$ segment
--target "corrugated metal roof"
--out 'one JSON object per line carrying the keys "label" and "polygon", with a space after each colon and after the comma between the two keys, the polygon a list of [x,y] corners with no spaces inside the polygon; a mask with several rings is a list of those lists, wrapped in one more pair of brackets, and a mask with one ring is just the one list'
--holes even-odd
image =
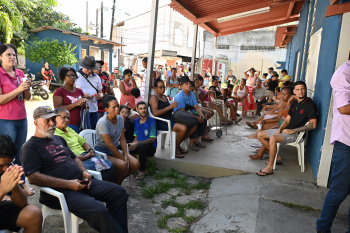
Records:
{"label": "corrugated metal roof", "polygon": [[[221,36],[255,29],[287,23],[297,21],[299,20],[299,14],[304,4],[305,0],[173,0],[170,4],[171,7],[190,20],[217,36]],[[216,19],[263,8],[270,7],[269,13],[261,13],[232,20],[221,23]]]}
{"label": "corrugated metal roof", "polygon": [[70,34],[73,35],[78,36],[82,39],[89,40],[98,41],[102,44],[111,44],[115,46],[125,46],[125,45],[117,43],[113,41],[105,39],[80,33],[73,32],[71,31],[58,28],[50,26],[41,26],[43,27],[36,28],[29,31],[31,33],[36,33],[47,30],[53,30],[60,31],[66,34]]}

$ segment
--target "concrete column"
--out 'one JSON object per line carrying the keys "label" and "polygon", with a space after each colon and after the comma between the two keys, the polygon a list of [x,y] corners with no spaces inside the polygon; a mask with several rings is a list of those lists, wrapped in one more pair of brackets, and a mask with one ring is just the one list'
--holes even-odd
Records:
{"label": "concrete column", "polygon": [[148,104],[149,99],[151,95],[152,86],[152,82],[151,81],[153,77],[153,72],[154,60],[155,50],[156,38],[157,24],[158,10],[159,0],[152,0],[151,17],[150,27],[149,42],[148,54],[147,75],[146,79],[145,96],[145,102]]}
{"label": "concrete column", "polygon": [[214,75],[216,74],[214,74],[215,68],[215,63],[216,55],[216,51],[217,37],[214,37],[214,43],[213,47],[214,45],[213,52],[213,57],[212,70],[211,74]]}
{"label": "concrete column", "polygon": [[195,72],[195,62],[196,56],[197,42],[198,28],[198,24],[196,24],[195,26],[194,24],[194,29],[193,44],[192,51],[191,68],[191,80],[195,79],[194,78]]}
{"label": "concrete column", "polygon": [[109,71],[112,75],[113,67],[113,63],[112,65],[113,59],[113,55],[114,51],[112,46],[112,49],[109,49]]}

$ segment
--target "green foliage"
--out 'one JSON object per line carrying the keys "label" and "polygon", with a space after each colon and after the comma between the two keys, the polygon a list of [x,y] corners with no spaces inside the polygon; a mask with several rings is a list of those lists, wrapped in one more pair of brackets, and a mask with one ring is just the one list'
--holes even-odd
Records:
{"label": "green foliage", "polygon": [[75,51],[76,46],[72,46],[71,44],[68,44],[64,41],[63,43],[59,43],[58,40],[54,40],[50,41],[47,38],[43,40],[33,39],[26,47],[26,55],[29,60],[35,63],[42,63],[45,61],[47,61],[58,69],[60,67],[64,65],[71,65],[76,64],[78,60],[74,51]]}
{"label": "green foliage", "polygon": [[201,180],[196,184],[192,185],[191,189],[192,188],[193,189],[198,189],[196,190],[203,189],[208,190],[210,186],[210,183],[203,182],[203,180]]}
{"label": "green foliage", "polygon": [[153,159],[148,161],[147,162],[146,167],[147,173],[148,175],[153,176],[156,172],[156,164],[154,160]]}
{"label": "green foliage", "polygon": [[143,190],[143,196],[146,198],[153,198],[155,195],[167,192],[168,191],[172,188],[172,184],[168,182],[159,182],[158,184],[154,185],[151,186]]}

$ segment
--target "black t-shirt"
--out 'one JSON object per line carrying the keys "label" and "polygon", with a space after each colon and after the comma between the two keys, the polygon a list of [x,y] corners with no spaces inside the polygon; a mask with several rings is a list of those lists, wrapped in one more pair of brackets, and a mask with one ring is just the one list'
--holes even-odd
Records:
{"label": "black t-shirt", "polygon": [[33,173],[38,172],[50,176],[67,180],[78,179],[82,179],[82,172],[80,168],[74,160],[76,156],[69,148],[66,142],[62,137],[54,135],[52,138],[39,138],[34,136],[29,139],[22,147],[20,153],[20,160],[23,166],[25,175],[28,176]]}
{"label": "black t-shirt", "polygon": [[279,82],[278,81],[274,81],[270,80],[267,84],[268,86],[268,90],[275,92],[275,88],[278,86]]}
{"label": "black t-shirt", "polygon": [[126,129],[125,133],[125,137],[128,144],[129,143],[133,142],[134,138],[134,125],[133,121],[129,118],[128,117],[124,123],[124,129]]}
{"label": "black t-shirt", "polygon": [[289,125],[285,128],[288,129],[295,129],[304,126],[309,120],[313,119],[317,119],[317,107],[313,100],[310,98],[307,98],[299,103],[297,99],[291,105],[288,113],[291,117],[291,118]]}

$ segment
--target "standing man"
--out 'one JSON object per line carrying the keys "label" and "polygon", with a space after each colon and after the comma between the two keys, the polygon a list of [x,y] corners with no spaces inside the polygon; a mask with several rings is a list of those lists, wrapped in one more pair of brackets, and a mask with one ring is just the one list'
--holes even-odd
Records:
{"label": "standing man", "polygon": [[77,73],[77,78],[75,82],[75,87],[82,89],[84,93],[84,97],[87,98],[87,103],[89,107],[91,129],[95,129],[98,119],[98,106],[97,101],[102,98],[102,85],[100,77],[92,71],[100,69],[100,65],[96,62],[94,56],[86,56],[85,58],[78,61],[79,65],[82,67]]}
{"label": "standing man", "polygon": [[271,68],[268,68],[268,75],[267,79],[271,79],[273,75],[273,71],[274,71],[273,67],[269,67]]}
{"label": "standing man", "polygon": [[119,67],[119,71],[121,76],[121,80],[120,81],[124,80],[124,78],[123,74],[125,65],[123,64]]}
{"label": "standing man", "polygon": [[[317,233],[330,233],[332,224],[340,204],[345,200],[349,193],[350,189],[350,60],[337,69],[334,74],[330,83],[333,89],[333,119],[331,135],[331,144],[334,144],[334,150],[332,160],[332,172],[331,176],[332,183],[325,200],[320,217],[317,221]],[[348,232],[350,232],[350,216],[349,214],[348,223]]]}
{"label": "standing man", "polygon": [[138,180],[144,180],[146,173],[146,165],[147,157],[151,157],[155,154],[157,146],[157,134],[156,123],[155,119],[147,116],[147,104],[144,102],[138,102],[136,108],[137,111],[141,117],[134,120],[134,141],[131,143],[129,143],[129,151],[134,151],[139,154],[139,159],[140,165],[139,172],[135,179]]}

